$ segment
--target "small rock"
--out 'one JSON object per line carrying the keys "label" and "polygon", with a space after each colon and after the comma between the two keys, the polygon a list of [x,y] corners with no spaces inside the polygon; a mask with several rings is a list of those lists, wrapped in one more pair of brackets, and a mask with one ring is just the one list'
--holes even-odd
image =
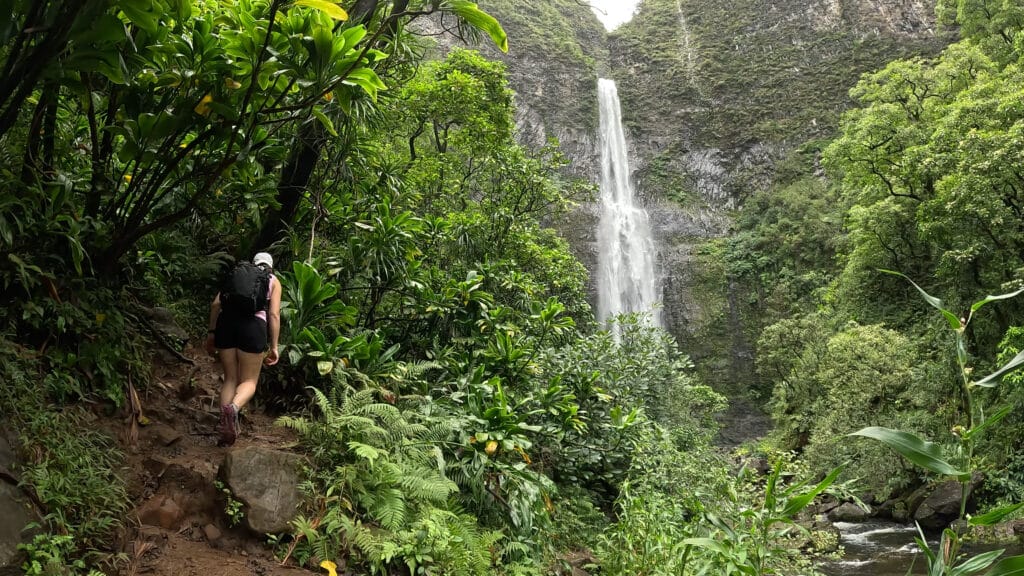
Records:
{"label": "small rock", "polygon": [[212,524],[206,524],[203,528],[203,532],[208,542],[215,542],[221,538],[222,533],[217,527]]}
{"label": "small rock", "polygon": [[139,519],[142,524],[153,526],[158,526],[168,530],[173,530],[177,529],[183,515],[182,511],[176,502],[170,498],[155,498],[145,503],[139,511]]}
{"label": "small rock", "polygon": [[154,542],[160,541],[166,539],[166,535],[162,529],[156,526],[144,525],[140,525],[137,531],[137,538],[145,541]]}
{"label": "small rock", "polygon": [[156,455],[149,455],[143,462],[143,468],[153,476],[158,477],[162,475],[171,463],[171,461],[163,457]]}
{"label": "small rock", "polygon": [[169,426],[161,424],[156,424],[151,427],[151,433],[156,441],[163,446],[169,446],[180,440],[183,437],[181,433]]}

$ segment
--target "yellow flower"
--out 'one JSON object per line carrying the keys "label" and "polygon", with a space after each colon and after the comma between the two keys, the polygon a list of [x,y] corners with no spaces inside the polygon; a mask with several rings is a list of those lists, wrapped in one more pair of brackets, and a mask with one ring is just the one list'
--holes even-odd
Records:
{"label": "yellow flower", "polygon": [[132,179],[132,176],[129,174],[125,174],[123,177],[126,183],[130,183]]}
{"label": "yellow flower", "polygon": [[95,316],[96,322],[98,325],[102,325],[106,319],[106,315],[102,313],[96,313]]}
{"label": "yellow flower", "polygon": [[203,97],[199,103],[195,106],[194,111],[198,114],[202,116],[208,116],[210,112],[210,108],[209,104],[213,101],[211,94],[208,93]]}
{"label": "yellow flower", "polygon": [[337,566],[333,561],[325,560],[320,563],[320,567],[326,569],[330,576],[337,576],[336,570]]}
{"label": "yellow flower", "polygon": [[329,102],[333,100],[333,91],[330,91],[323,95],[324,100],[328,101]]}
{"label": "yellow flower", "polygon": [[498,445],[497,441],[491,440],[486,443],[485,451],[488,455],[492,455],[496,452]]}

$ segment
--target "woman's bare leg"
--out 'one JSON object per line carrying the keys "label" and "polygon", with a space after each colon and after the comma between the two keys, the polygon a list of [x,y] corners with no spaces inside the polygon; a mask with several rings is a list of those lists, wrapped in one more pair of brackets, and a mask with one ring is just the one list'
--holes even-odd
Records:
{"label": "woman's bare leg", "polygon": [[237,387],[231,400],[239,410],[249,402],[254,395],[262,366],[264,355],[263,353],[250,353],[237,350],[238,380]]}
{"label": "woman's bare leg", "polygon": [[221,406],[229,404],[233,401],[239,381],[239,355],[241,352],[235,348],[219,350],[219,357],[224,373],[224,379],[220,393],[220,402]]}

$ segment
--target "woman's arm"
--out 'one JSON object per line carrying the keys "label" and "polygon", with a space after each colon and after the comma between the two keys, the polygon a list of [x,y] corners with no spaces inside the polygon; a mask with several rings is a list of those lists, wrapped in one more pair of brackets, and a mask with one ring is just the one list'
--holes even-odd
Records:
{"label": "woman's arm", "polygon": [[270,306],[267,314],[269,345],[268,355],[264,361],[267,366],[276,364],[279,358],[278,349],[280,326],[281,285],[279,280],[275,278],[271,283]]}

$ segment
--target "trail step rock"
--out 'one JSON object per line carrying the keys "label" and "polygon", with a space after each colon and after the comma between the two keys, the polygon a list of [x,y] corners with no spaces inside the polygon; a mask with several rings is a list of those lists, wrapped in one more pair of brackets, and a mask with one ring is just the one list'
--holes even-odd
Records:
{"label": "trail step rock", "polygon": [[303,460],[300,455],[259,447],[246,447],[233,450],[227,454],[220,470],[220,476],[232,493],[233,497],[244,503],[244,522],[252,531],[263,534],[279,533],[288,530],[290,521],[296,517],[301,499],[301,494],[298,488],[301,481],[300,470]]}

